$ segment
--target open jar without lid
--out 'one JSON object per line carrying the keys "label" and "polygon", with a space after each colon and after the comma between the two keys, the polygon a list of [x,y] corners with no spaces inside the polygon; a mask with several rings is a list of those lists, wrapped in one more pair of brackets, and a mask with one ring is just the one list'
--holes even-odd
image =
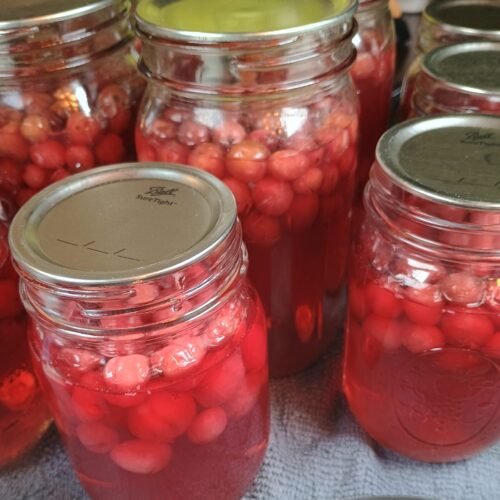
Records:
{"label": "open jar without lid", "polygon": [[75,0],[69,3],[62,0],[28,0],[21,2],[14,0],[3,0],[0,12],[0,197],[9,201],[11,214],[35,193],[47,185],[68,175],[100,165],[114,163],[133,158],[133,150],[130,146],[134,111],[142,93],[143,83],[137,71],[135,57],[131,44],[132,35],[129,24],[129,2],[125,0]]}
{"label": "open jar without lid", "polygon": [[412,94],[416,76],[420,72],[422,55],[439,46],[454,43],[462,42],[483,41],[500,42],[500,3],[496,0],[442,0],[429,3],[423,13],[419,36],[418,50],[419,54],[408,70],[403,85],[402,93],[404,97],[401,102],[401,114],[404,118],[410,115],[410,98]]}
{"label": "open jar without lid", "polygon": [[35,364],[57,424],[79,478],[93,499],[153,497],[161,495],[171,499],[204,497],[229,499],[242,497],[254,478],[265,453],[268,437],[267,357],[265,320],[258,297],[246,279],[247,260],[232,194],[221,182],[203,172],[158,164],[132,164],[98,169],[65,180],[35,196],[16,215],[10,233],[11,249],[21,278],[24,302],[35,323],[30,339]]}
{"label": "open jar without lid", "polygon": [[410,110],[411,116],[419,116],[443,113],[459,113],[464,112],[500,115],[500,43],[486,42],[470,42],[438,47],[424,56],[420,72],[416,77],[412,97],[406,97],[410,102]]}
{"label": "open jar without lid", "polygon": [[270,324],[270,366],[273,375],[288,375],[309,366],[323,353],[340,327],[350,220],[349,215],[355,180],[358,127],[358,104],[349,71],[355,57],[352,37],[355,31],[355,1],[332,2],[327,0],[288,2],[275,0],[254,6],[243,0],[207,2],[185,0],[161,5],[153,1],[144,0],[138,4],[135,23],[143,48],[140,68],[149,80],[136,129],[136,144],[139,160],[172,161],[203,169],[222,179],[233,190],[251,263],[249,274],[263,300]]}
{"label": "open jar without lid", "polygon": [[457,114],[411,120],[392,129],[383,136],[378,146],[377,157],[365,195],[366,218],[355,244],[351,271],[345,359],[344,387],[350,407],[361,425],[379,443],[411,458],[433,462],[455,461],[468,457],[497,442],[500,436],[500,300],[500,176],[500,117]]}

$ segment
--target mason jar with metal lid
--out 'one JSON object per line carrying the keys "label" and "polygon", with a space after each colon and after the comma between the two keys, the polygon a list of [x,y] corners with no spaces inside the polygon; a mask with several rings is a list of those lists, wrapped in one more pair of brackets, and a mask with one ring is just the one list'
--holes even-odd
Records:
{"label": "mason jar with metal lid", "polygon": [[500,437],[500,147],[500,117],[457,114],[415,119],[389,130],[378,143],[377,156],[365,194],[366,218],[355,244],[351,269],[344,372],[344,388],[351,410],[367,433],[380,444],[411,458],[431,462],[444,462],[464,459],[497,442]]}
{"label": "mason jar with metal lid", "polygon": [[[420,54],[408,70],[403,87],[403,94],[407,96],[412,94],[416,75],[420,72],[421,55],[439,46],[454,43],[469,41],[487,41],[500,42],[500,3],[496,0],[442,0],[429,3],[423,13],[419,36],[418,49]],[[408,116],[410,112],[410,104],[408,100],[402,100],[402,116]]]}
{"label": "mason jar with metal lid", "polygon": [[0,12],[0,196],[9,202],[11,214],[36,192],[50,183],[66,176],[96,166],[118,162],[135,157],[132,146],[134,114],[143,91],[143,82],[136,68],[136,58],[131,46],[132,36],[128,18],[129,0],[44,0],[3,0]]}
{"label": "mason jar with metal lid", "polygon": [[136,144],[139,160],[175,161],[206,170],[225,181],[235,196],[251,263],[249,273],[264,302],[270,325],[270,362],[272,375],[284,375],[294,373],[310,365],[325,351],[341,323],[345,270],[349,232],[349,216],[355,180],[358,127],[358,105],[349,70],[356,56],[353,45],[355,0],[291,2],[272,0],[252,8],[247,1],[236,0],[231,3],[220,1],[181,0],[161,6],[151,0],[141,0],[136,11],[136,30],[142,40],[143,48],[140,70],[149,78],[136,130]]}
{"label": "mason jar with metal lid", "polygon": [[395,68],[396,48],[396,40],[393,21],[388,0],[361,0],[356,16],[358,24],[358,33],[353,37],[353,42],[357,50],[357,57],[351,71],[352,76],[356,86],[360,101],[361,114],[360,121],[360,138],[358,168],[357,172],[358,182],[356,201],[361,204],[363,188],[368,180],[370,168],[374,161],[376,145],[381,135],[388,128]]}
{"label": "mason jar with metal lid", "polygon": [[436,48],[424,56],[419,74],[416,77],[412,96],[403,96],[410,104],[410,117],[444,113],[459,113],[464,112],[500,115],[500,43],[488,42],[472,42],[449,45]]}
{"label": "mason jar with metal lid", "polygon": [[170,165],[151,163],[105,167],[80,174],[50,186],[27,202],[14,219],[10,232],[10,244],[21,282],[23,301],[35,324],[30,333],[33,362],[78,477],[92,498],[239,499],[251,484],[266,451],[269,428],[267,344],[265,317],[257,295],[246,279],[247,258],[233,196],[223,183],[201,171]]}

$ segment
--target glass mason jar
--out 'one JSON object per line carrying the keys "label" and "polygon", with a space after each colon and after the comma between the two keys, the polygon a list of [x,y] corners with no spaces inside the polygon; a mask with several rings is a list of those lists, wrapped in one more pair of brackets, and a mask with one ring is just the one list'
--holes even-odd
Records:
{"label": "glass mason jar", "polygon": [[[345,269],[350,225],[349,216],[355,180],[358,125],[358,105],[349,70],[354,58],[352,41],[355,25],[353,17],[355,2],[346,1],[337,12],[331,3],[320,0],[322,17],[309,18],[310,24],[257,33],[198,33],[202,29],[235,29],[243,15],[254,26],[250,12],[260,19],[261,9],[245,11],[242,1],[235,2],[220,20],[209,2],[201,2],[196,16],[183,16],[183,6],[189,7],[193,2],[175,2],[159,10],[150,0],[139,3],[136,18],[136,30],[144,43],[140,69],[149,78],[136,131],[136,146],[139,159],[178,162],[203,169],[223,179],[235,196],[251,263],[249,273],[264,303],[270,326],[270,363],[272,375],[287,375],[308,367],[323,353],[341,324]],[[279,3],[273,0],[267,7],[271,12],[261,14],[273,25],[288,20],[271,9]],[[169,19],[173,28],[163,27],[153,22]],[[204,21],[216,23],[205,28]],[[290,4],[281,5],[289,13]]]}
{"label": "glass mason jar", "polygon": [[25,451],[35,444],[47,428],[51,420],[47,407],[42,397],[41,390],[35,378],[29,355],[27,332],[27,316],[23,308],[19,294],[18,277],[11,264],[8,242],[8,225],[3,222],[0,212],[0,468],[16,459]]}
{"label": "glass mason jar", "polygon": [[446,113],[480,113],[500,115],[500,43],[488,42],[473,42],[449,45],[436,48],[423,57],[420,72],[416,75],[412,96],[408,98],[410,110],[410,117]]}
{"label": "glass mason jar", "polygon": [[369,176],[369,171],[375,157],[375,150],[378,140],[389,124],[393,84],[395,71],[396,41],[393,21],[388,0],[361,0],[356,16],[358,24],[358,32],[354,37],[353,41],[357,51],[357,58],[351,70],[351,75],[356,85],[360,101],[361,114],[360,119],[360,140],[358,166],[358,181],[356,201],[362,203],[362,193]]}
{"label": "glass mason jar", "polygon": [[82,173],[49,187],[26,204],[14,219],[10,234],[11,250],[21,277],[23,301],[36,326],[29,333],[34,364],[76,473],[91,498],[239,499],[249,487],[261,463],[267,446],[269,429],[268,376],[265,316],[257,295],[246,279],[247,258],[232,194],[221,182],[201,171],[162,164],[126,164]]}
{"label": "glass mason jar", "polygon": [[496,0],[442,0],[432,2],[427,6],[423,13],[419,36],[418,49],[419,54],[408,70],[403,84],[400,111],[402,118],[410,115],[410,101],[416,76],[420,72],[421,59],[422,55],[439,46],[466,41],[477,41],[486,40],[500,42],[500,3]]}
{"label": "glass mason jar", "polygon": [[498,177],[500,137],[500,117],[457,114],[411,120],[392,129],[383,136],[378,146],[377,157],[365,195],[366,218],[355,245],[351,270],[344,373],[344,388],[351,410],[367,433],[381,445],[414,459],[432,462],[461,460],[497,442],[500,437],[500,284],[500,204],[498,194]]}
{"label": "glass mason jar", "polygon": [[72,0],[69,5],[59,0],[29,0],[21,2],[14,0],[3,0],[0,15],[0,193],[9,198],[12,212],[43,187],[72,173],[133,158],[133,125],[135,112],[143,90],[143,80],[136,70],[136,58],[131,46],[132,35],[128,19],[129,5],[128,0]]}

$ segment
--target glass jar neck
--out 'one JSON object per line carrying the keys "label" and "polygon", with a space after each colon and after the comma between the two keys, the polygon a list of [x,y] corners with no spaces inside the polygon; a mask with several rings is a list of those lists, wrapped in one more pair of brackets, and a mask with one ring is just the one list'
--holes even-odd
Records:
{"label": "glass jar neck", "polygon": [[423,254],[451,262],[473,261],[500,263],[500,249],[496,246],[491,247],[491,242],[500,236],[500,211],[490,211],[457,205],[451,205],[425,198],[404,189],[393,181],[376,161],[371,171],[370,180],[365,192],[365,204],[367,215],[372,221],[385,235],[388,240],[406,245]]}
{"label": "glass jar neck", "polygon": [[283,36],[270,40],[248,40],[237,42],[186,42],[150,35],[136,27],[137,32],[142,41],[142,53],[139,67],[143,74],[168,86],[174,90],[194,92],[198,94],[231,95],[265,94],[308,87],[331,78],[339,73],[346,72],[355,59],[355,51],[351,41],[356,30],[356,21],[352,18],[346,21],[330,27],[307,33]]}
{"label": "glass jar neck", "polygon": [[182,329],[182,323],[202,317],[228,301],[236,292],[247,270],[247,252],[242,240],[241,225],[236,224],[227,238],[204,259],[152,280],[132,282],[126,285],[114,285],[94,287],[42,282],[28,275],[17,265],[17,269],[21,277],[21,293],[26,309],[40,321],[67,333],[90,337],[104,334],[109,335],[148,331],[152,334]]}
{"label": "glass jar neck", "polygon": [[78,67],[86,64],[95,59],[106,55],[122,46],[130,41],[132,37],[129,20],[130,5],[128,0],[123,0],[112,4],[104,9],[72,19],[39,25],[34,24],[27,27],[0,30],[0,79],[5,78],[34,77],[47,73]]}

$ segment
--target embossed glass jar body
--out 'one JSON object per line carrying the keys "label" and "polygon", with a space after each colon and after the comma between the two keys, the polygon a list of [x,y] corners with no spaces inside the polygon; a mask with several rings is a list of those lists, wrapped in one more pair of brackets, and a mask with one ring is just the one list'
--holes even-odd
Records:
{"label": "embossed glass jar body", "polygon": [[410,115],[410,100],[413,93],[416,75],[421,71],[421,57],[433,49],[440,46],[460,42],[485,41],[500,42],[500,4],[495,0],[444,0],[439,2],[431,2],[424,11],[420,29],[418,49],[419,54],[407,72],[403,86],[400,113],[403,118]]}
{"label": "embossed glass jar body", "polygon": [[412,95],[403,98],[410,103],[410,117],[447,113],[480,113],[500,115],[500,44],[491,42],[471,42],[438,47],[423,57],[420,72],[416,75]]}
{"label": "embossed glass jar body", "polygon": [[381,135],[388,128],[395,68],[396,42],[393,22],[387,0],[361,0],[357,13],[358,31],[353,40],[357,50],[357,58],[351,70],[351,74],[357,88],[360,101],[360,140],[357,175],[358,179],[357,200],[361,202],[363,189],[368,179],[370,168],[374,161],[376,144]]}
{"label": "embossed glass jar body", "polygon": [[[44,191],[48,204],[38,196],[20,211],[12,226],[11,241],[22,278],[24,301],[35,323],[30,339],[35,364],[68,453],[79,478],[93,499],[111,498],[226,499],[241,498],[250,485],[262,461],[267,445],[269,426],[267,344],[264,314],[256,293],[246,279],[247,262],[233,198],[223,184],[202,173],[192,174],[181,168],[167,169],[158,164],[144,164],[139,168],[132,164],[83,174]],[[26,226],[38,236],[35,243],[26,240]],[[69,222],[64,215],[72,207],[76,223]],[[41,251],[33,259],[29,249],[36,247]]]}
{"label": "embossed glass jar body", "polygon": [[0,193],[9,199],[13,212],[35,193],[49,184],[70,174],[97,166],[134,159],[132,136],[135,112],[142,93],[143,82],[136,68],[136,58],[131,45],[131,33],[128,19],[129,5],[127,0],[77,0],[69,5],[58,0],[50,0],[42,4],[35,0],[20,3],[13,0],[4,0],[0,17]]}
{"label": "embossed glass jar body", "polygon": [[456,461],[472,455],[495,443],[500,437],[500,370],[500,338],[499,275],[500,210],[493,180],[496,174],[494,147],[500,147],[499,119],[494,117],[457,115],[407,122],[384,135],[378,147],[379,162],[375,163],[365,196],[366,218],[355,244],[351,270],[344,372],[344,389],[351,409],[362,427],[380,444],[411,458],[431,462]]}
{"label": "embossed glass jar body", "polygon": [[139,3],[137,30],[144,43],[140,68],[149,77],[136,132],[136,145],[139,160],[168,160],[204,169],[222,179],[231,189],[236,198],[244,236],[250,257],[249,275],[261,295],[270,323],[270,363],[272,375],[286,375],[296,372],[313,363],[325,350],[340,326],[350,222],[349,216],[355,180],[358,125],[357,99],[348,70],[355,57],[351,41],[354,30],[353,5],[347,1],[348,7],[340,16],[321,21],[317,27],[301,26],[290,32],[200,35],[161,28],[142,19]]}
{"label": "embossed glass jar body", "polygon": [[35,377],[29,355],[27,334],[28,326],[27,316],[23,308],[19,294],[18,277],[10,262],[10,253],[7,240],[8,230],[7,225],[2,222],[0,216],[0,468],[16,459],[26,450],[36,443],[48,426],[51,420],[48,410]]}

